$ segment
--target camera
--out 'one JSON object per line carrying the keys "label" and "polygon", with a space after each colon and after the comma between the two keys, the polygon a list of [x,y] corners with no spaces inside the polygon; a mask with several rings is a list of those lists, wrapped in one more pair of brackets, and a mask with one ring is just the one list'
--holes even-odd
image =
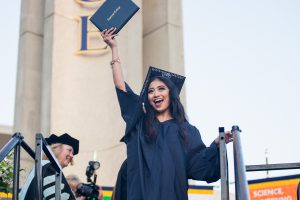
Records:
{"label": "camera", "polygon": [[82,183],[80,184],[79,184],[77,189],[76,191],[76,195],[77,197],[82,196],[86,197],[87,200],[97,200],[97,198],[99,195],[99,187],[94,184],[90,184]]}
{"label": "camera", "polygon": [[[86,197],[87,200],[97,200],[97,198],[99,194],[99,189],[100,189],[96,184],[97,175],[95,174],[95,170],[96,170],[100,167],[100,163],[97,161],[89,161],[88,165],[86,169],[86,173],[87,181],[89,183],[82,183],[78,185],[75,194],[76,192],[76,197],[82,196]],[[94,174],[94,179],[92,182],[91,178]]]}

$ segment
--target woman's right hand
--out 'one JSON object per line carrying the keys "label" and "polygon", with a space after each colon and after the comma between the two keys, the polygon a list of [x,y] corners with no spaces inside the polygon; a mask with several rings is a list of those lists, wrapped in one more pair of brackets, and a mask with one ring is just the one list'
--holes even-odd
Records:
{"label": "woman's right hand", "polygon": [[116,30],[116,28],[111,28],[109,29],[105,29],[102,33],[101,31],[101,35],[105,43],[112,49],[115,47],[117,47],[117,42],[115,38],[115,36],[116,36],[118,35],[114,34]]}

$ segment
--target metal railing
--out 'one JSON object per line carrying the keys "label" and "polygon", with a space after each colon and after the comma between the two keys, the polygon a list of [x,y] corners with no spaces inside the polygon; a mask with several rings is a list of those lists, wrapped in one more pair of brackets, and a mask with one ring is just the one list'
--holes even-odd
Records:
{"label": "metal railing", "polygon": [[[273,164],[253,165],[249,165],[245,166],[244,163],[241,142],[240,135],[241,131],[238,126],[233,126],[231,132],[233,135],[233,144],[234,162],[235,184],[235,194],[236,200],[249,200],[248,182],[246,178],[246,172],[258,171],[281,170],[296,169],[300,169],[300,163],[287,163]],[[225,135],[224,128],[220,126],[219,130],[220,144],[219,148],[220,156],[220,161],[221,183],[221,200],[229,200],[229,193],[228,170],[228,166],[227,153],[225,139]],[[298,185],[297,192],[298,200],[300,200],[300,182]]]}
{"label": "metal railing", "polygon": [[229,190],[228,167],[227,152],[225,138],[225,134],[224,127],[220,127],[219,130],[219,134],[220,142],[219,146],[220,156],[220,164],[221,182],[221,200],[228,200],[229,198]]}
{"label": "metal railing", "polygon": [[238,126],[233,126],[231,131],[233,135],[233,143],[234,161],[235,181],[235,186],[236,192],[235,190],[236,199],[239,200],[248,200],[250,199],[249,195],[247,178],[246,177],[246,171],[244,163],[242,149],[240,135],[241,131]]}
{"label": "metal railing", "polygon": [[62,175],[62,169],[55,156],[49,146],[47,146],[47,143],[40,132],[36,135],[35,156],[35,180],[36,192],[37,190],[36,196],[38,200],[42,200],[43,199],[42,190],[43,183],[42,170],[42,153],[43,151],[48,158],[54,168],[56,172],[55,177],[55,198],[56,200],[60,200],[61,198],[61,190],[60,190]]}
{"label": "metal railing", "polygon": [[[234,161],[235,183],[235,195],[237,200],[250,200],[248,188],[248,183],[246,177],[246,172],[244,163],[243,158],[241,143],[240,137],[240,133],[241,131],[238,126],[233,126],[231,132],[233,135],[233,145]],[[219,130],[220,143],[219,147],[220,155],[220,161],[221,183],[221,199],[224,200],[229,200],[229,191],[228,168],[227,152],[226,148],[225,135],[224,127],[220,127]]]}
{"label": "metal railing", "polygon": [[283,170],[296,169],[300,169],[300,163],[281,163],[279,164],[270,164],[254,165],[247,165],[246,167],[246,171],[250,171],[248,172],[255,171],[262,171],[279,170]]}
{"label": "metal railing", "polygon": [[41,165],[42,157],[42,151],[46,155],[54,168],[56,172],[55,181],[55,200],[61,200],[61,192],[60,188],[62,176],[62,169],[56,158],[53,153],[50,147],[48,147],[46,142],[41,133],[37,133],[36,136],[35,152],[31,149],[23,139],[24,139],[21,133],[15,133],[5,146],[1,149],[0,154],[0,162],[7,156],[12,149],[14,149],[14,158],[13,181],[13,200],[18,200],[19,198],[18,191],[19,193],[19,182],[20,160],[20,148],[22,147],[35,161],[35,176],[34,181],[35,199],[39,200],[43,200],[42,188],[43,184],[42,171],[42,163]]}
{"label": "metal railing", "polygon": [[[296,169],[300,169],[300,163],[281,163],[277,164],[271,164],[253,165],[247,165],[246,167],[246,171],[252,172],[255,171],[262,171],[279,170],[285,170]],[[300,200],[300,182],[298,183],[297,194],[297,199]]]}
{"label": "metal railing", "polygon": [[34,152],[27,144],[23,139],[23,137],[20,132],[19,134],[17,131],[1,150],[0,153],[0,162],[9,154],[12,149],[14,149],[14,155],[13,178],[13,199],[18,200],[19,181],[20,161],[20,147],[24,147],[23,148],[33,159],[35,158],[35,154]]}

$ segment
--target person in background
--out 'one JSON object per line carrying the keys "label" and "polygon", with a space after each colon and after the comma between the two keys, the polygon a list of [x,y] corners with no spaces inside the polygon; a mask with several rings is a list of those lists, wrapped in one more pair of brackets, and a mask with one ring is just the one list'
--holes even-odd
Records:
{"label": "person in background", "polygon": [[[184,82],[185,77],[156,68],[149,68],[149,70],[140,95],[135,94],[124,80],[118,49],[115,32],[115,28],[102,31],[101,35],[104,41],[110,48],[112,52],[112,58],[111,65],[114,84],[116,88],[117,97],[119,102],[122,116],[126,124],[125,136],[121,139],[126,143],[127,148],[126,175],[126,188],[122,188],[117,189],[121,191],[126,191],[126,199],[131,200],[188,200],[188,179],[192,179],[210,182],[214,182],[220,179],[219,136],[207,147],[203,142],[200,134],[197,128],[189,123],[186,117],[183,106],[180,101],[179,94]],[[232,134],[226,130],[225,137],[226,144],[232,141]]]}
{"label": "person in background", "polygon": [[[49,137],[45,139],[47,143],[51,148],[59,164],[60,164],[63,169],[73,163],[73,159],[74,155],[78,154],[79,150],[79,141],[68,134],[66,133],[59,136],[53,134]],[[45,160],[42,160],[42,168],[43,186],[42,188],[43,192],[43,199],[55,199],[55,175],[56,171],[48,159],[45,156]],[[24,200],[31,200],[35,198],[34,187],[34,168],[27,178],[25,183],[21,190],[19,195],[19,199]],[[64,176],[62,176],[61,189],[61,200],[74,200],[76,199],[67,182]]]}
{"label": "person in background", "polygon": [[66,179],[73,193],[75,194],[78,186],[81,182],[78,176],[73,174],[69,174],[71,175],[66,176]]}

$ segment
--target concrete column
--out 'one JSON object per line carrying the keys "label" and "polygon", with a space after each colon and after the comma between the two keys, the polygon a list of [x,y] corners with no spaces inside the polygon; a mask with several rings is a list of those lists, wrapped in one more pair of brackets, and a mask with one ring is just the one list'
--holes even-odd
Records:
{"label": "concrete column", "polygon": [[0,149],[2,149],[11,138],[12,136],[12,130],[13,130],[11,126],[0,125]]}
{"label": "concrete column", "polygon": [[[26,142],[32,147],[33,147],[35,140],[35,134],[40,131],[40,116],[41,94],[41,81],[42,61],[43,39],[43,25],[44,5],[44,1],[36,0],[23,0],[21,7],[21,19],[20,28],[18,68],[17,69],[17,82],[15,106],[14,132],[21,132]],[[21,168],[25,169],[28,173],[34,160],[30,159],[22,150],[21,156],[22,162]]]}
{"label": "concrete column", "polygon": [[[149,1],[143,1],[143,53],[144,77],[147,72],[148,66],[152,65],[178,74],[184,75],[183,39],[182,20],[181,0],[153,0]],[[184,89],[181,93],[181,98],[184,105],[185,99],[185,93]]]}
{"label": "concrete column", "polygon": [[[26,139],[33,147],[35,133],[42,132],[46,138],[51,132],[59,135],[66,132],[80,140],[80,152],[75,158],[75,166],[64,169],[65,175],[71,174],[77,174],[82,180],[86,180],[85,171],[88,162],[95,158],[102,163],[98,175],[100,185],[113,186],[120,166],[126,156],[125,145],[119,142],[124,133],[125,125],[121,117],[113,83],[110,63],[111,55],[109,50],[103,48],[105,45],[93,25],[88,22],[88,30],[91,34],[88,40],[89,47],[102,47],[101,51],[78,52],[81,34],[81,25],[78,20],[81,16],[91,16],[103,1],[92,0],[88,1],[78,0],[69,1],[53,0],[23,0],[22,5],[21,24],[16,103],[15,121],[14,130],[22,132]],[[139,94],[142,86],[146,71],[149,65],[157,66],[184,75],[181,15],[181,4],[180,0],[166,1],[153,0],[149,1],[134,0],[142,8],[119,33],[118,39],[121,63],[124,70],[125,79],[136,93]]]}
{"label": "concrete column", "polygon": [[[98,176],[101,185],[114,185],[120,165],[126,156],[125,149],[125,145],[119,142],[124,133],[125,125],[120,115],[120,111],[112,78],[111,65],[110,67],[111,55],[109,49],[104,49],[100,52],[92,53],[77,54],[80,34],[80,23],[75,18],[79,16],[91,16],[101,4],[80,4],[75,1],[60,1],[46,0],[45,15],[43,61],[42,85],[41,128],[43,133],[48,134],[53,133],[58,134],[67,133],[80,140],[80,152],[75,158],[75,165],[64,169],[66,175],[72,173],[78,174],[82,181],[86,180],[85,173],[86,167],[89,161],[94,159],[94,155],[97,155],[97,160],[101,162],[101,166]],[[142,82],[142,16],[139,11],[134,17],[119,33],[118,40],[120,47],[120,58],[123,66],[126,81],[131,85],[133,89],[140,89]],[[93,37],[89,39],[89,45],[94,46],[105,46],[99,33],[93,33]],[[89,23],[89,30],[95,29],[91,23]]]}

